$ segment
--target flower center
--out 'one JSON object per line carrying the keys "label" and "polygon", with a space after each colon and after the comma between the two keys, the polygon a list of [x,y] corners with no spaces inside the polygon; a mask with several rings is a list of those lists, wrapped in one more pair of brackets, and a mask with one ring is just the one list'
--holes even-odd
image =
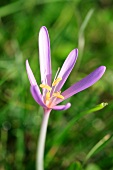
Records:
{"label": "flower center", "polygon": [[57,92],[59,91],[56,91],[56,88],[58,84],[62,79],[61,77],[57,77],[58,73],[60,68],[58,68],[58,70],[55,76],[54,80],[52,84],[52,87],[46,84],[40,84],[40,87],[43,89],[45,89],[44,100],[45,104],[49,107],[53,104],[53,101],[54,103],[57,98],[64,100],[63,99],[65,98],[63,97],[65,96],[61,95],[61,91]]}

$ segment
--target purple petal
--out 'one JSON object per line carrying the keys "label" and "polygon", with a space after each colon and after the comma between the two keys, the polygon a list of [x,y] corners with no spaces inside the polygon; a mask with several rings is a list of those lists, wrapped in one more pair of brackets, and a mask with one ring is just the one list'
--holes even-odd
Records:
{"label": "purple petal", "polygon": [[69,103],[65,104],[67,105],[58,105],[53,107],[52,109],[55,110],[68,110],[66,109],[70,108],[71,104]]}
{"label": "purple petal", "polygon": [[48,33],[47,28],[43,26],[44,27],[41,27],[39,34],[39,55],[40,65],[41,81],[44,85],[45,84],[51,85],[51,64],[50,49],[50,42]]}
{"label": "purple petal", "polygon": [[35,101],[40,105],[45,108],[47,108],[43,101],[42,96],[40,92],[40,90],[38,86],[38,85],[34,86],[31,86],[30,89],[32,95]]}
{"label": "purple petal", "polygon": [[27,73],[31,86],[33,85],[37,85],[37,83],[34,76],[32,71],[29,65],[29,63],[27,59],[26,61],[26,67]]}
{"label": "purple petal", "polygon": [[106,68],[105,66],[101,66],[95,70],[87,76],[78,82],[73,85],[62,93],[62,94],[64,97],[66,99],[79,92],[85,89],[86,89],[91,86],[95,83],[101,78],[104,73],[106,69]]}
{"label": "purple petal", "polygon": [[56,91],[60,91],[60,90],[64,84],[68,77],[74,66],[78,56],[78,49],[75,49],[71,51],[65,61],[58,76],[59,77],[63,78],[62,79],[59,83],[56,88]]}

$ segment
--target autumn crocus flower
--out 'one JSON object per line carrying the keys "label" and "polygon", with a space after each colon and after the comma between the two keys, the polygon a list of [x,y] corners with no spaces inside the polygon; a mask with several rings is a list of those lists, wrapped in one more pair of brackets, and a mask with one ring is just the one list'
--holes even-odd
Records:
{"label": "autumn crocus flower", "polygon": [[[26,67],[28,76],[30,83],[30,87],[31,93],[34,99],[38,104],[44,108],[44,117],[43,121],[39,140],[38,153],[38,160],[37,166],[38,170],[43,170],[43,157],[45,138],[46,134],[47,124],[49,116],[49,114],[52,109],[57,110],[64,110],[68,109],[71,105],[72,104],[68,103],[65,105],[57,105],[61,102],[72,96],[77,93],[89,87],[95,83],[101,78],[105,71],[105,66],[101,66],[99,67],[87,76],[73,85],[63,92],[61,92],[61,90],[64,84],[72,70],[76,62],[78,55],[78,50],[76,49],[72,50],[69,54],[64,63],[61,69],[58,68],[58,70],[52,83],[51,57],[50,50],[50,42],[48,33],[47,28],[43,26],[40,30],[39,35],[39,56],[40,66],[41,82],[40,87],[39,89],[39,86],[36,81],[28,62],[28,60],[26,60]],[[42,94],[40,90],[40,89],[41,88],[42,88]]]}
{"label": "autumn crocus flower", "polygon": [[[64,110],[68,109],[71,105],[72,104],[68,103],[65,105],[57,105],[61,102],[65,100],[75,94],[89,87],[99,80],[101,78],[105,71],[105,66],[101,66],[91,73],[86,77],[81,80],[70,87],[62,93],[61,94],[61,89],[67,79],[75,64],[78,56],[78,50],[76,49],[72,50],[69,54],[64,63],[60,71],[58,68],[58,70],[55,77],[53,83],[52,80],[51,59],[50,48],[50,42],[48,32],[46,28],[46,27],[43,26],[40,30],[39,35],[39,56],[40,66],[41,82],[40,86],[42,89],[42,95],[41,93],[38,85],[33,74],[28,62],[28,59],[26,62],[26,67],[28,76],[31,86],[31,93],[36,102],[45,109]],[[59,74],[58,72],[59,70]]]}

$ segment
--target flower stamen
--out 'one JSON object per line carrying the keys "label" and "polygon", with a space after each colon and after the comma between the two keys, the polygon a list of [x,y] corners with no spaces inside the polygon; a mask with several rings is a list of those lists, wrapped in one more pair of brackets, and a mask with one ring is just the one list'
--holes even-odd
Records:
{"label": "flower stamen", "polygon": [[63,97],[60,93],[62,92],[56,92],[52,94],[54,95],[52,96],[62,99],[64,99],[64,95]]}
{"label": "flower stamen", "polygon": [[52,86],[52,87],[57,85],[57,84],[63,79],[59,77],[58,79],[57,77],[57,79],[53,81]]}
{"label": "flower stamen", "polygon": [[49,90],[46,94],[46,101],[49,101],[50,99],[50,94]]}
{"label": "flower stamen", "polygon": [[40,86],[43,90],[43,88],[48,90],[49,91],[53,90],[52,89],[49,85],[44,84],[40,84]]}
{"label": "flower stamen", "polygon": [[56,88],[58,84],[62,79],[62,77],[57,77],[60,69],[60,67],[59,67],[56,73],[55,77],[53,81],[52,86],[49,86],[46,81],[45,84],[40,84],[40,87],[43,89],[45,89],[45,92],[43,97],[44,97],[45,104],[49,106],[48,107],[53,103],[54,103],[57,98],[62,99],[63,101],[64,97],[64,96],[61,95],[61,91],[59,92],[55,92],[56,90]]}

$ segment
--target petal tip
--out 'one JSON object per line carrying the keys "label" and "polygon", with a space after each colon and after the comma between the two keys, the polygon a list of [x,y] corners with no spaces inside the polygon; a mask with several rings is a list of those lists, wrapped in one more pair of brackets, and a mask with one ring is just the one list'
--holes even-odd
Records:
{"label": "petal tip", "polygon": [[64,110],[66,110],[70,108],[71,107],[71,103],[67,103],[65,106]]}
{"label": "petal tip", "polygon": [[29,63],[28,62],[28,58],[26,61],[26,67]]}
{"label": "petal tip", "polygon": [[46,27],[44,26],[43,25],[40,29],[40,32],[39,33],[44,31],[44,32],[48,33],[48,31]]}
{"label": "petal tip", "polygon": [[57,105],[52,108],[54,110],[66,110],[70,108],[71,104],[72,103],[68,103],[65,105]]}
{"label": "petal tip", "polygon": [[106,67],[105,66],[101,66],[104,72],[106,69]]}
{"label": "petal tip", "polygon": [[47,29],[46,26],[43,26],[39,29]]}
{"label": "petal tip", "polygon": [[99,69],[102,74],[103,75],[106,70],[106,67],[104,66],[100,66]]}
{"label": "petal tip", "polygon": [[31,85],[37,85],[35,78],[29,64],[28,60],[26,60],[26,69],[29,80]]}
{"label": "petal tip", "polygon": [[27,73],[29,73],[30,67],[28,60],[27,58],[26,63],[26,67]]}
{"label": "petal tip", "polygon": [[71,107],[71,103],[67,103],[66,107],[67,106],[69,109]]}
{"label": "petal tip", "polygon": [[72,54],[71,52],[72,56],[75,58],[76,61],[78,57],[78,49],[76,47],[73,51],[72,49]]}
{"label": "petal tip", "polygon": [[78,57],[78,49],[76,47],[75,52],[76,50],[76,54]]}
{"label": "petal tip", "polygon": [[72,50],[69,54],[70,57],[75,59],[76,60],[77,60],[78,54],[78,49],[76,48]]}
{"label": "petal tip", "polygon": [[29,65],[28,58],[26,61],[26,69],[28,70]]}
{"label": "petal tip", "polygon": [[67,103],[63,109],[64,110],[66,110],[70,108],[71,107],[71,103]]}

